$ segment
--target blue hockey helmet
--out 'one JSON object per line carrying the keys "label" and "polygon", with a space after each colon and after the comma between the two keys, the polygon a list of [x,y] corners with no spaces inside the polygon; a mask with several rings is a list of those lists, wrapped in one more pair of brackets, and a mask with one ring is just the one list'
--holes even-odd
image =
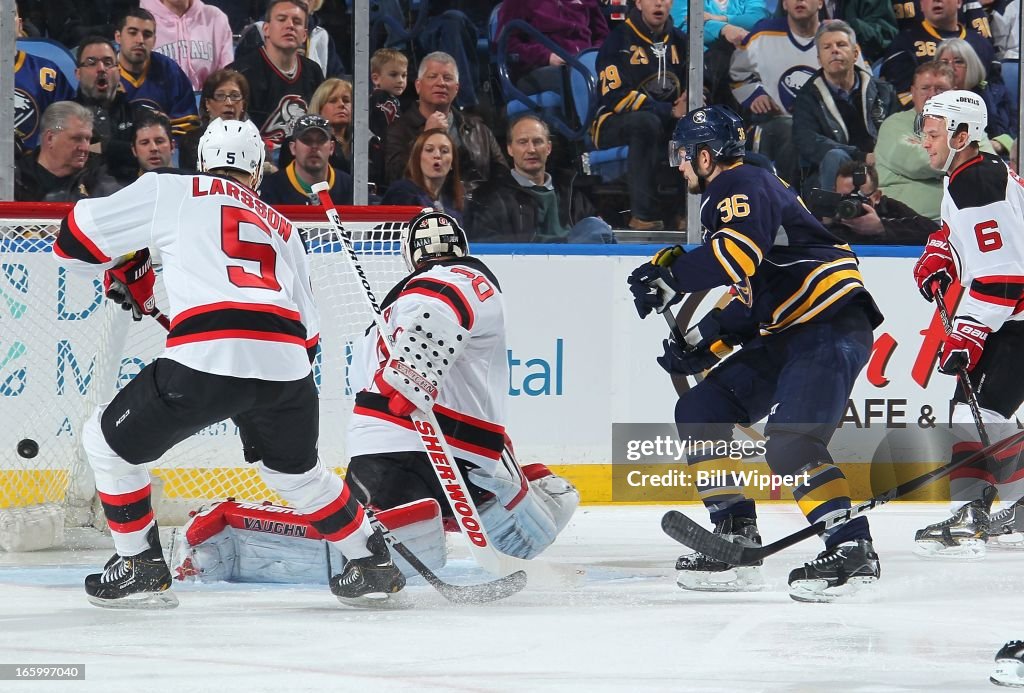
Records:
{"label": "blue hockey helmet", "polygon": [[745,152],[746,136],[742,119],[727,107],[715,105],[697,109],[688,113],[679,119],[669,144],[669,161],[671,166],[677,167],[682,163],[684,153],[687,159],[693,159],[701,145],[708,147],[716,158],[742,157]]}

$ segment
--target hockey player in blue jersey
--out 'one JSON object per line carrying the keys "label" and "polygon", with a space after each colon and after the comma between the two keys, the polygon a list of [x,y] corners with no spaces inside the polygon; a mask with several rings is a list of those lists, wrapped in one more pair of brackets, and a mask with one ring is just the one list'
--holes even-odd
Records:
{"label": "hockey player in blue jersey", "polygon": [[[690,192],[701,195],[702,245],[688,253],[680,245],[663,249],[633,272],[628,281],[641,317],[664,310],[687,293],[731,286],[732,300],[723,308],[713,310],[685,333],[683,343],[668,339],[659,364],[672,374],[696,375],[710,369],[703,380],[680,397],[675,414],[680,438],[696,441],[731,441],[734,424],[748,424],[766,418],[766,459],[774,474],[806,474],[806,481],[792,492],[810,524],[850,507],[849,484],[827,449],[857,376],[870,357],[873,330],[883,319],[862,281],[856,255],[820,225],[789,186],[769,171],[741,163],[746,143],[741,119],[725,107],[713,106],[694,110],[679,121],[670,144],[670,162],[683,173]],[[879,577],[879,567],[866,518],[858,517],[824,534],[825,550],[813,561],[789,573],[790,595],[799,601],[829,601]],[[710,513],[716,532],[746,545],[760,545],[754,501],[745,496],[743,488],[728,482],[697,485],[699,493]],[[758,567],[738,568],[693,552],[680,557],[677,565],[679,586],[689,589],[735,591],[761,588]],[[711,454],[689,456],[690,472],[729,469],[739,461]],[[736,345],[743,348],[726,360],[721,360]],[[717,443],[706,448],[721,450]]]}

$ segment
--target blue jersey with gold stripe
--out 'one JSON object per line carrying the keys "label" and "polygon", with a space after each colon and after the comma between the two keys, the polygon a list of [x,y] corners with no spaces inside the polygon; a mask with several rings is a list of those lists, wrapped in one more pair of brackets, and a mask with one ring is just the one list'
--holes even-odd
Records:
{"label": "blue jersey with gold stripe", "polygon": [[17,51],[15,59],[14,102],[14,130],[16,139],[20,141],[25,152],[37,149],[40,135],[39,128],[42,115],[48,106],[55,102],[74,99],[74,92],[60,68],[51,60]]}
{"label": "blue jersey with gold stripe", "polygon": [[826,320],[853,301],[862,301],[874,327],[883,319],[863,283],[856,256],[849,246],[836,238],[809,212],[800,198],[780,179],[765,169],[741,163],[721,171],[708,185],[701,202],[702,246],[678,258],[671,267],[679,292],[695,292],[719,286],[731,286],[736,297],[723,312],[723,326],[742,337],[773,334],[813,320]]}
{"label": "blue jersey with gold stripe", "polygon": [[120,72],[121,82],[129,102],[134,106],[144,106],[163,113],[169,118],[172,126],[172,134],[177,137],[199,127],[199,120],[195,97],[189,78],[173,60],[159,53],[152,53],[148,64],[142,75],[137,78],[122,68]]}

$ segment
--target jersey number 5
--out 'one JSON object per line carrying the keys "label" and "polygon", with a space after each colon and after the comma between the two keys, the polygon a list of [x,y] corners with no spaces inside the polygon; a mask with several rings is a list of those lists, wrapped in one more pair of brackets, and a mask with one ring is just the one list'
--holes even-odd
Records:
{"label": "jersey number 5", "polygon": [[1003,244],[998,228],[998,224],[993,220],[978,223],[975,228],[976,239],[981,252],[988,252],[997,250],[1001,248]]}
{"label": "jersey number 5", "polygon": [[282,288],[276,277],[275,271],[277,255],[272,245],[243,240],[240,237],[240,226],[244,223],[254,225],[269,237],[271,233],[262,220],[254,211],[237,207],[226,206],[221,208],[222,238],[222,250],[230,258],[250,261],[258,263],[259,273],[254,273],[241,266],[231,265],[227,267],[228,278],[231,283],[242,288],[260,288],[278,292]]}

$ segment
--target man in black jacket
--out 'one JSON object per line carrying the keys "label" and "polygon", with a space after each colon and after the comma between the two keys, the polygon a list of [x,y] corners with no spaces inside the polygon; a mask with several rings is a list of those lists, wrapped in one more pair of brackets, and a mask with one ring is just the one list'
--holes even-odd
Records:
{"label": "man in black jacket", "polygon": [[571,180],[556,180],[546,170],[546,163],[552,151],[549,129],[542,119],[533,114],[524,114],[511,123],[507,133],[507,150],[513,161],[513,169],[507,173],[503,171],[477,189],[467,210],[466,225],[469,237],[475,242],[548,242],[599,243],[614,242],[611,227],[596,215],[593,205],[579,189],[573,189]]}
{"label": "man in black jacket", "polygon": [[834,217],[828,229],[849,243],[885,245],[924,245],[929,235],[938,230],[939,224],[921,215],[904,203],[883,195],[878,183],[878,174],[874,167],[850,161],[840,167],[835,183],[835,192],[848,196],[855,191],[854,177],[862,169],[865,180],[858,191],[863,198],[859,210],[862,214],[851,218]]}

